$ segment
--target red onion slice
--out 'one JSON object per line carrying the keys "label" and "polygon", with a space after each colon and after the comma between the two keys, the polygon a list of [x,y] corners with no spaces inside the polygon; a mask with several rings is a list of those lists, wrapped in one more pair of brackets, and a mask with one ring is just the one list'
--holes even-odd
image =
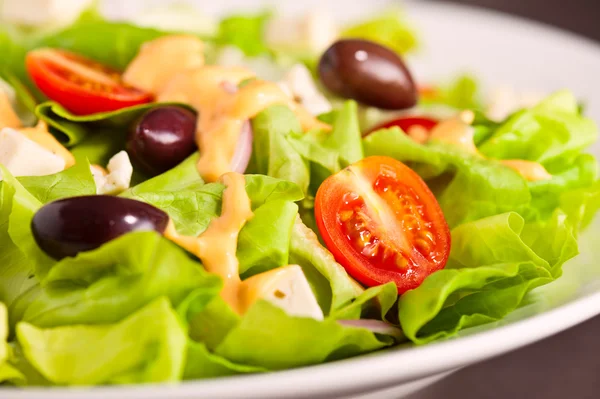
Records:
{"label": "red onion slice", "polygon": [[240,173],[244,173],[248,165],[252,152],[253,134],[251,125],[249,121],[245,121],[242,126],[239,137],[235,152],[232,158],[230,166],[230,170]]}
{"label": "red onion slice", "polygon": [[[230,164],[230,170],[239,173],[244,173],[248,165],[251,156],[253,139],[253,134],[251,125],[249,121],[245,121],[242,126],[235,151]],[[235,94],[238,90],[237,85],[228,81],[223,81],[221,84],[221,88],[229,94]]]}
{"label": "red onion slice", "polygon": [[344,326],[351,327],[363,328],[368,330],[374,333],[391,336],[397,338],[402,338],[403,334],[401,329],[381,320],[369,319],[359,319],[357,320],[338,320],[338,323]]}

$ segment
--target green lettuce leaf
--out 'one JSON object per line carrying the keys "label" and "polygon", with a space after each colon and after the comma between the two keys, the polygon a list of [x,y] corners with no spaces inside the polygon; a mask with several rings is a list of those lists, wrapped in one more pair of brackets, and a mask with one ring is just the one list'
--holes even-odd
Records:
{"label": "green lettuce leaf", "polygon": [[240,374],[257,373],[269,371],[266,368],[235,363],[221,356],[215,354],[209,351],[205,344],[191,340],[189,340],[186,356],[186,362],[183,377],[184,380],[190,380],[230,376]]}
{"label": "green lettuce leaf", "polygon": [[78,162],[73,166],[63,171],[53,175],[42,176],[20,177],[18,179],[25,189],[31,193],[36,199],[42,203],[47,203],[59,199],[67,197],[90,195],[96,194],[96,186],[90,170],[90,166],[86,159]]}
{"label": "green lettuce leaf", "polygon": [[437,87],[434,98],[422,98],[420,102],[423,106],[442,105],[462,110],[466,109],[477,110],[482,109],[482,103],[480,89],[480,85],[475,76],[468,74],[464,74],[458,76],[448,84]]}
{"label": "green lettuce leaf", "polygon": [[[14,177],[10,173],[4,166],[0,165],[0,170],[3,176],[2,189],[3,199],[2,201],[3,213],[6,212],[8,223],[6,224],[8,236],[17,249],[23,254],[27,255],[27,261],[31,265],[26,267],[15,265],[21,273],[25,270],[33,270],[34,274],[39,278],[43,278],[51,266],[55,261],[47,256],[38,246],[33,237],[31,230],[31,222],[35,213],[43,204],[33,195]],[[15,260],[20,260],[17,256]]]}
{"label": "green lettuce leaf", "polygon": [[31,219],[38,208],[44,203],[70,196],[95,194],[96,188],[90,172],[88,162],[84,161],[60,173],[53,175],[34,177],[23,177],[16,179],[7,173],[1,189],[0,224],[0,243],[3,249],[0,255],[0,301],[4,301],[9,306],[23,293],[35,287],[38,281],[35,277],[36,272],[43,277],[53,261],[40,251],[32,236],[30,228]]}
{"label": "green lettuce leaf", "polygon": [[[224,185],[220,183],[213,183],[205,184],[197,172],[196,165],[198,154],[194,154],[176,167],[160,175],[146,181],[124,192],[122,196],[135,199],[149,203],[167,212],[172,219],[179,233],[187,235],[200,235],[208,226],[210,220],[220,214],[220,206]],[[277,200],[294,202],[304,198],[301,190],[293,183],[267,176],[257,175],[246,175],[246,190],[251,200],[252,209],[255,210],[266,203]]]}
{"label": "green lettuce leaf", "polygon": [[264,40],[264,31],[265,25],[271,16],[267,11],[256,15],[233,15],[223,18],[219,25],[217,34],[214,40],[215,44],[222,46],[231,45],[238,47],[248,56],[255,56],[270,52]]}
{"label": "green lettuce leaf", "polygon": [[[35,111],[38,118],[48,123],[58,140],[68,147],[74,146],[80,143],[90,135],[95,134],[99,129],[101,132],[112,131],[117,131],[125,137],[127,136],[131,125],[150,109],[157,107],[157,103],[148,103],[124,108],[114,111],[98,113],[86,115],[77,115],[73,114],[57,103],[52,101],[47,101],[37,106]],[[163,105],[174,105],[183,107],[187,109],[191,109],[188,105],[176,103],[164,103]]]}
{"label": "green lettuce leaf", "polygon": [[[333,318],[329,318],[324,321],[289,316],[282,310],[264,301],[257,302],[242,316],[236,315],[219,296],[207,304],[203,298],[199,307],[193,305],[186,308],[182,318],[189,322],[191,340],[188,350],[188,365],[186,369],[186,376],[204,377],[266,371],[305,365],[343,358],[372,351],[389,345],[394,341],[390,338],[378,336],[362,328],[344,328]],[[354,306],[360,313],[360,307],[376,296],[382,299],[380,311],[387,311],[393,302],[389,284],[372,290],[371,298],[363,298]],[[393,293],[398,295],[394,286]],[[254,340],[254,345],[247,345]]]}
{"label": "green lettuce leaf", "polygon": [[132,383],[177,381],[182,377],[186,348],[186,338],[185,331],[167,299],[163,297],[157,299],[143,308],[117,323],[104,325],[73,325],[44,329],[22,322],[17,325],[17,336],[27,360],[51,382],[62,385],[122,384]]}
{"label": "green lettuce leaf", "polygon": [[561,91],[547,98],[539,104],[531,109],[518,112],[496,130],[493,134],[479,149],[486,156],[498,159],[521,159],[539,162],[547,168],[551,174],[571,164],[582,151],[598,139],[598,128],[592,120],[581,116],[576,98],[573,94],[567,91]]}
{"label": "green lettuce leaf", "polygon": [[373,351],[391,345],[394,341],[387,337],[377,336],[367,330],[359,328],[343,327],[334,320],[317,321],[309,318],[290,317],[282,310],[264,301],[259,301],[249,309],[239,324],[232,329],[215,350],[216,354],[235,362],[275,370],[321,363],[330,360],[335,360]]}
{"label": "green lettuce leaf", "polygon": [[232,362],[227,359],[212,352],[208,347],[213,348],[217,345],[233,326],[239,322],[240,318],[221,298],[208,295],[202,290],[197,290],[188,296],[177,308],[180,319],[188,331],[189,335],[187,346],[186,362],[183,379],[197,379],[267,371],[266,369]]}
{"label": "green lettuce leaf", "polygon": [[205,271],[198,262],[189,257],[182,249],[154,232],[138,232],[125,235],[114,240],[95,250],[82,253],[73,258],[66,258],[52,265],[37,296],[27,306],[22,317],[23,320],[40,327],[50,327],[74,324],[94,324],[115,322],[130,314],[158,297],[165,296],[176,306],[192,292],[201,288],[206,295],[216,296],[220,290],[221,282],[220,278]]}
{"label": "green lettuce leaf", "polygon": [[331,317],[339,320],[346,319],[373,318],[375,319],[386,320],[388,313],[392,308],[398,297],[397,287],[393,281],[389,283],[372,287],[366,290],[358,296],[350,303],[332,313]]}
{"label": "green lettuce leaf", "polygon": [[290,108],[280,105],[275,105],[264,110],[252,119],[253,135],[253,151],[248,170],[251,173],[263,174],[296,183],[306,194],[310,179],[310,170],[308,162],[298,153],[290,141],[289,136],[292,132],[302,132],[300,124]]}
{"label": "green lettuce leaf", "polygon": [[575,226],[577,231],[585,229],[591,224],[595,216],[600,209],[600,181],[599,181],[589,187],[573,191],[566,193],[561,196],[560,206],[569,216],[570,222]]}
{"label": "green lettuce leaf", "polygon": [[361,141],[361,134],[357,111],[357,104],[353,101],[346,101],[341,108],[327,115],[321,116],[324,120],[332,125],[332,131],[328,132],[316,130],[303,133],[297,130],[291,134],[290,140],[294,149],[305,159],[312,163],[311,187],[314,193],[325,178],[364,157]]}
{"label": "green lettuce leaf", "polygon": [[343,267],[336,262],[332,254],[324,247],[320,243],[314,231],[305,226],[301,220],[297,218],[293,228],[290,246],[290,263],[300,265],[310,284],[320,306],[326,315],[345,305],[363,292],[363,288],[349,276]]}
{"label": "green lettuce leaf", "polygon": [[0,73],[5,79],[7,75],[11,75],[23,82],[27,81],[27,73],[25,69],[25,57],[27,50],[25,44],[23,44],[15,34],[4,27],[0,28],[0,53],[2,56],[0,59]]}
{"label": "green lettuce leaf", "polygon": [[55,32],[42,38],[35,43],[33,47],[51,47],[65,49],[95,60],[103,64],[122,71],[137,54],[142,43],[158,38],[166,33],[153,29],[141,27],[125,23],[86,19],[76,23],[59,32]]}
{"label": "green lettuce leaf", "polygon": [[5,305],[0,301],[0,384],[7,381],[16,383],[24,380],[24,376],[8,362],[12,359],[12,351],[10,346],[8,345],[7,341],[9,333],[7,309]]}
{"label": "green lettuce leaf", "polygon": [[253,218],[245,225],[238,238],[238,249],[236,255],[239,260],[239,272],[244,279],[256,274],[289,264],[289,250],[293,226],[298,212],[298,206],[293,202],[282,200],[275,200],[264,204],[255,209]]}
{"label": "green lettuce leaf", "polygon": [[[86,134],[79,143],[70,149],[77,162],[89,162],[89,163],[103,166],[107,165],[111,157],[121,151],[126,149],[127,134],[125,134],[124,129],[99,128],[94,130],[92,134]],[[132,184],[134,184],[134,180],[139,172],[134,164],[134,172],[132,178]]]}
{"label": "green lettuce leaf", "polygon": [[[594,185],[597,181],[598,177],[598,164],[594,156],[587,154],[583,154],[576,157],[572,163],[565,166],[563,169],[554,171],[552,179],[528,183],[532,197],[532,203],[530,211],[526,214],[528,218],[535,219],[547,219],[557,207],[562,207],[569,216],[578,212],[577,210],[570,211],[571,208],[576,206],[579,208],[586,205],[586,195],[579,197],[579,205],[576,205],[576,198],[572,193],[582,192],[583,193],[594,193]],[[569,205],[565,207],[565,201],[569,201]],[[588,205],[592,207],[592,202]]]}
{"label": "green lettuce leaf", "polygon": [[[416,143],[396,127],[375,132],[362,139],[366,155],[386,155],[406,163],[424,178],[436,196],[451,227],[470,221],[510,211],[518,212],[528,220],[547,220],[559,206],[572,217],[580,213],[586,213],[585,207],[589,205],[593,209],[593,196],[590,190],[598,180],[598,164],[593,156],[585,154],[576,155],[570,144],[565,145],[564,150],[571,154],[548,169],[553,179],[532,182],[528,182],[515,171],[508,168],[495,160],[471,155],[451,145],[440,143],[430,143],[423,145]],[[487,140],[483,143],[482,148],[492,144],[498,131],[504,128],[504,124]]]}
{"label": "green lettuce leaf", "polygon": [[345,27],[342,33],[342,37],[347,38],[358,38],[373,41],[390,48],[401,55],[416,49],[418,46],[418,41],[417,36],[413,28],[407,21],[405,15],[401,11],[395,10],[369,20],[353,25]]}
{"label": "green lettuce leaf", "polygon": [[13,243],[8,231],[10,215],[12,210],[13,198],[14,191],[9,187],[3,184],[0,188],[0,245],[2,249],[0,252],[0,302],[4,302],[7,306],[11,306],[14,300],[23,292],[36,285],[38,281],[34,278],[33,265],[27,262],[27,258],[23,252]]}
{"label": "green lettuce leaf", "polygon": [[421,344],[440,338],[452,336],[461,329],[501,319],[521,304],[525,295],[534,288],[552,281],[560,275],[562,265],[578,253],[571,225],[567,223],[564,215],[557,212],[550,221],[543,223],[525,223],[524,219],[515,213],[504,214],[461,225],[452,231],[453,246],[446,269],[436,272],[427,278],[419,287],[404,294],[399,301],[399,317],[402,328],[407,337],[416,343]]}

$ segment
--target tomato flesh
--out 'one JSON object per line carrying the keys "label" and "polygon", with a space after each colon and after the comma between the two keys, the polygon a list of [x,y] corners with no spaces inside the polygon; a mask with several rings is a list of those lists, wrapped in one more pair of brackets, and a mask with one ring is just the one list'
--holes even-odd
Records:
{"label": "tomato flesh", "polygon": [[369,157],[328,178],[320,187],[316,196],[315,211],[318,228],[327,246],[339,263],[356,279],[368,287],[394,281],[400,294],[415,288],[431,273],[444,267],[450,251],[450,232],[441,210],[434,196],[417,174],[400,162],[387,157]]}
{"label": "tomato flesh", "polygon": [[148,93],[126,85],[122,83],[120,73],[101,64],[64,50],[48,49],[38,49],[28,53],[26,60],[26,66],[30,76],[38,88],[49,98],[57,102],[67,109],[75,114],[83,115],[101,112],[107,112],[152,101],[152,96]]}

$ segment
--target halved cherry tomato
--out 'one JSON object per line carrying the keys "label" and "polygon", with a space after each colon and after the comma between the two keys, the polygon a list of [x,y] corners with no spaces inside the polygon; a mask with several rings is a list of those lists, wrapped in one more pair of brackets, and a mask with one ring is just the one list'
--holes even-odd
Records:
{"label": "halved cherry tomato", "polygon": [[396,126],[401,128],[405,133],[409,133],[409,130],[414,127],[417,126],[424,128],[427,132],[431,131],[439,122],[436,120],[428,117],[420,116],[405,116],[379,125],[369,132],[373,132],[381,129],[394,127]]}
{"label": "halved cherry tomato", "polygon": [[123,84],[120,73],[96,62],[64,50],[44,48],[28,52],[26,59],[26,66],[30,76],[38,88],[47,96],[60,104],[73,113],[82,115],[116,110],[131,106],[149,102],[153,99],[150,94]]}
{"label": "halved cherry tomato", "polygon": [[317,192],[315,206],[315,215],[319,230],[329,250],[350,275],[366,286],[380,285],[391,281],[395,282],[400,294],[419,286],[428,275],[444,267],[449,256],[451,239],[449,229],[439,205],[424,181],[413,171],[401,162],[385,156],[372,156],[364,159],[346,168],[325,180]]}

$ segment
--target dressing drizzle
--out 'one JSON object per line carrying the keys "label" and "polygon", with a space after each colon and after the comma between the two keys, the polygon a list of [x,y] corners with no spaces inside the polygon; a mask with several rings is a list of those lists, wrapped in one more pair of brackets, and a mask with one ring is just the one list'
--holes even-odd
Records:
{"label": "dressing drizzle", "polygon": [[[196,131],[196,141],[200,150],[200,155],[197,166],[200,174],[206,181],[215,181],[222,175],[231,171],[231,161],[234,155],[243,124],[271,105],[280,104],[288,106],[298,118],[304,131],[314,129],[331,130],[330,126],[318,120],[299,104],[292,100],[276,83],[255,79],[255,75],[245,68],[201,65],[186,69],[169,77],[165,76],[168,81],[155,93],[158,102],[180,102],[190,104],[199,114]],[[160,51],[160,46],[153,47],[151,41],[145,48],[144,54],[140,53],[131,63],[139,70],[146,68],[155,68],[169,48]],[[237,87],[241,82],[250,79],[254,79],[238,89]],[[148,48],[153,48],[152,57],[148,57]],[[236,88],[231,91],[231,85]]]}
{"label": "dressing drizzle", "polygon": [[223,175],[220,180],[224,183],[226,187],[223,193],[222,208],[221,215],[211,221],[207,229],[199,237],[183,236],[178,234],[171,220],[164,234],[168,238],[198,257],[207,271],[219,275],[224,280],[224,286],[221,292],[221,296],[236,312],[241,313],[247,308],[247,304],[242,303],[240,292],[242,283],[239,274],[239,262],[236,255],[238,236],[240,231],[247,221],[251,219],[253,215],[251,208],[251,203],[245,189],[245,180],[243,175],[234,172],[230,172]]}
{"label": "dressing drizzle", "polygon": [[[441,122],[431,130],[429,140],[433,140],[453,145],[460,148],[469,153],[478,156],[483,157],[474,144],[474,130],[471,125],[474,120],[474,112],[467,110],[462,112],[457,116]],[[523,160],[500,160],[502,164],[514,170],[527,180],[532,181],[549,180],[553,176],[538,162]]]}

